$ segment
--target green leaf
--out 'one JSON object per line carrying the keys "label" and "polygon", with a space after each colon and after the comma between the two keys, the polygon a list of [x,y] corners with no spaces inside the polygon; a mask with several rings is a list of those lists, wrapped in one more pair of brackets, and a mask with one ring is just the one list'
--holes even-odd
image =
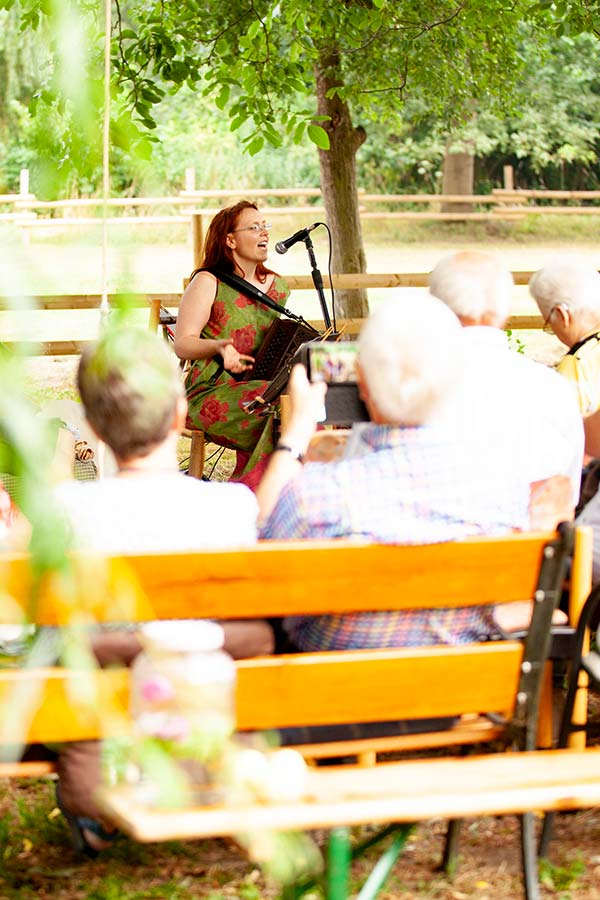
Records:
{"label": "green leaf", "polygon": [[256,19],[250,25],[247,31],[247,36],[250,40],[254,40],[258,34],[261,27],[261,23],[260,20]]}
{"label": "green leaf", "polygon": [[302,121],[296,126],[292,140],[297,145],[301,143],[304,137],[306,129],[306,122]]}
{"label": "green leaf", "polygon": [[222,88],[215,101],[217,108],[223,110],[227,104],[230,94],[230,88],[228,84],[224,84]]}
{"label": "green leaf", "polygon": [[247,148],[249,154],[252,156],[256,155],[264,146],[264,138],[260,136],[257,136],[250,142]]}
{"label": "green leaf", "polygon": [[307,128],[308,137],[319,149],[326,150],[330,150],[330,141],[329,136],[325,130],[319,125],[309,124]]}

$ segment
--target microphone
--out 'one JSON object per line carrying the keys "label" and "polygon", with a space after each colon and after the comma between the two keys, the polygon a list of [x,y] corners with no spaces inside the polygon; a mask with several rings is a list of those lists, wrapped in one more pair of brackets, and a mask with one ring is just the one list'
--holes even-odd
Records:
{"label": "microphone", "polygon": [[296,243],[303,240],[317,227],[322,223],[315,223],[298,231],[286,239],[275,244],[275,251],[279,254],[284,254]]}

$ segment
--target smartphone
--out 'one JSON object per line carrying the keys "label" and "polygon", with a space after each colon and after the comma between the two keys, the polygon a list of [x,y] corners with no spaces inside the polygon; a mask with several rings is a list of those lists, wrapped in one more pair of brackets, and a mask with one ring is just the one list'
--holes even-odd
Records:
{"label": "smartphone", "polygon": [[310,342],[304,346],[308,347],[306,368],[310,382],[324,381],[328,384],[357,384],[356,364],[358,347],[356,342],[337,342],[333,343],[323,342]]}
{"label": "smartphone", "polygon": [[313,382],[325,382],[328,386],[325,402],[325,414],[322,420],[324,424],[348,427],[354,423],[368,421],[369,417],[358,391],[356,362],[358,355],[358,344],[354,342],[340,342],[313,341],[303,344],[299,349],[296,360],[305,366],[309,380]]}

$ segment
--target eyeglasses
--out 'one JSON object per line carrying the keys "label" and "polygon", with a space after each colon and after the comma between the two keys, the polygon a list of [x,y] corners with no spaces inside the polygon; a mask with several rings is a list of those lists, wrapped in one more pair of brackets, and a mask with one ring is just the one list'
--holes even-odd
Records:
{"label": "eyeglasses", "polygon": [[553,333],[553,329],[550,323],[553,316],[555,312],[562,304],[555,304],[550,310],[546,318],[543,323],[542,330],[546,333]]}
{"label": "eyeglasses", "polygon": [[230,233],[232,234],[243,231],[249,231],[258,234],[262,232],[269,232],[272,227],[272,223],[268,222],[263,222],[261,223],[254,223],[248,226],[242,228],[236,229]]}

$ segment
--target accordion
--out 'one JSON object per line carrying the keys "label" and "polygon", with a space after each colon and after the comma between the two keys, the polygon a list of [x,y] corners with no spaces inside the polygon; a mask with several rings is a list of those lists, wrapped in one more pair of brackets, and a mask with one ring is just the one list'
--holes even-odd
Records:
{"label": "accordion", "polygon": [[306,342],[319,338],[319,332],[307,323],[284,318],[274,320],[268,330],[257,354],[252,369],[244,373],[244,380],[266,380],[270,382],[262,395],[251,402],[246,408],[249,413],[273,402],[286,387],[293,360],[299,347]]}
{"label": "accordion", "polygon": [[250,380],[258,379],[271,381],[277,374],[279,370],[289,362],[303,343],[318,338],[319,333],[307,323],[299,322],[289,319],[280,318],[274,320],[268,330],[257,354],[252,369],[244,374],[245,379]]}

